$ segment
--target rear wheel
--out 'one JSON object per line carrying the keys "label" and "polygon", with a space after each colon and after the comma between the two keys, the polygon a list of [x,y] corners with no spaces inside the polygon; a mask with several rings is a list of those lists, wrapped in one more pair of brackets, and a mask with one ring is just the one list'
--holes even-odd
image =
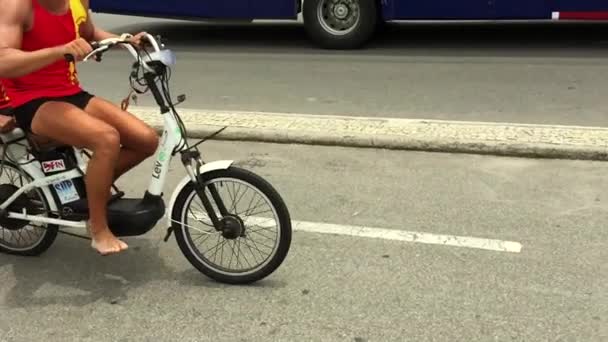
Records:
{"label": "rear wheel", "polygon": [[[194,267],[207,276],[217,281],[232,284],[245,284],[259,281],[274,272],[286,258],[291,242],[292,233],[290,215],[284,202],[278,193],[269,183],[259,176],[249,171],[234,167],[223,170],[218,170],[203,174],[200,180],[204,186],[205,192],[222,224],[222,228],[218,230],[214,227],[196,191],[194,183],[189,183],[178,195],[172,211],[172,224],[178,245],[185,256]],[[229,214],[222,217],[210,191],[210,186],[214,186]]]}
{"label": "rear wheel", "polygon": [[377,26],[378,18],[377,0],[305,0],[303,11],[304,24],[307,31],[312,40],[321,47],[331,49],[349,49],[358,48],[365,44],[374,34]]}
{"label": "rear wheel", "polygon": [[[36,256],[42,254],[50,247],[57,237],[58,230],[58,226],[49,224],[38,223],[34,223],[21,220],[2,217],[0,220],[0,252],[11,254],[26,256]],[[1,163],[0,172],[0,203],[2,203],[22,187],[33,181],[32,177],[16,165],[10,162],[5,161]],[[16,201],[9,207],[8,211],[20,212],[25,208],[29,214],[47,216],[50,211],[49,205],[41,189],[35,188],[18,197]]]}

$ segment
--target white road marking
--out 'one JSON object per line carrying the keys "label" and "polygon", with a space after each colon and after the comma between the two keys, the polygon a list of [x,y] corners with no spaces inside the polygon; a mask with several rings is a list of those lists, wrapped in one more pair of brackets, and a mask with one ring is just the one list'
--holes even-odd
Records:
{"label": "white road marking", "polygon": [[[521,253],[522,245],[518,242],[482,238],[418,232],[381,228],[332,224],[328,223],[299,221],[292,220],[292,226],[295,231],[300,231],[314,233],[340,235],[367,238],[382,239],[418,243],[488,250],[502,252],[517,253]],[[252,224],[262,227],[262,223],[273,221],[271,227],[276,227],[274,219],[259,217],[249,217],[246,221],[246,225]]]}
{"label": "white road marking", "polygon": [[[501,252],[520,253],[522,249],[522,244],[518,242],[484,238],[451,235],[409,231],[382,228],[335,224],[319,222],[312,222],[291,220],[293,231],[300,231],[312,233],[328,234],[366,238],[382,239],[415,243],[429,244],[496,251]],[[252,216],[245,219],[245,224],[247,228],[257,227],[260,229],[276,229],[276,220],[273,218]],[[199,220],[210,223],[210,220],[205,212],[194,211],[190,213],[197,215],[192,219]],[[208,233],[215,233],[212,229]]]}

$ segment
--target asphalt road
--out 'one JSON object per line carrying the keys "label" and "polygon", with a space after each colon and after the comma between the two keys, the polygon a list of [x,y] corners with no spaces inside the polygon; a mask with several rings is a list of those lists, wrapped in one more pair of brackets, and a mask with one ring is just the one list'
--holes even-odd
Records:
{"label": "asphalt road", "polygon": [[[147,236],[128,240],[132,249],[123,255],[104,258],[96,256],[85,241],[61,236],[44,257],[27,259],[0,255],[0,341],[52,340],[57,341],[137,341],[141,340],[240,341],[606,341],[608,310],[607,199],[608,187],[608,164],[596,162],[520,159],[360,149],[245,143],[207,142],[202,149],[206,160],[231,159],[269,179],[286,199],[294,220],[365,226],[515,241],[522,244],[521,253],[512,253],[296,231],[288,259],[274,275],[251,287],[222,286],[196,272],[180,253],[173,239],[163,244],[164,224]],[[151,167],[150,161],[119,182],[130,195],[143,193]],[[184,174],[176,162],[170,173],[167,194]]]}
{"label": "asphalt road", "polygon": [[[424,25],[404,24],[392,26],[366,49],[357,51],[324,51],[311,46],[301,25],[281,23],[258,23],[252,26],[220,25],[103,15],[97,15],[97,24],[113,32],[137,32],[143,30],[167,37],[169,46],[178,52],[178,65],[173,71],[174,94],[185,93],[190,97],[184,106],[192,108],[365,116],[381,116],[437,119],[604,126],[608,123],[606,95],[608,66],[608,25],[484,24]],[[131,62],[126,54],[119,52],[108,56],[102,65],[81,65],[81,78],[89,90],[117,101],[126,96]],[[145,104],[152,104],[150,97],[141,100]]]}

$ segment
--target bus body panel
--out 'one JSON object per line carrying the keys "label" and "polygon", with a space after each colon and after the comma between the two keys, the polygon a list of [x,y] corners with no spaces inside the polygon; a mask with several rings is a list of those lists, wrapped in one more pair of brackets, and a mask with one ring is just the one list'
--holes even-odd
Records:
{"label": "bus body panel", "polygon": [[394,0],[381,0],[381,17],[385,20],[393,20],[394,18]]}
{"label": "bus body panel", "polygon": [[[556,13],[564,13],[563,18],[569,16],[576,19],[593,19],[602,18],[602,13],[608,15],[608,0],[434,0],[379,0],[382,18],[386,20],[477,20],[512,19],[556,19]],[[246,19],[295,19],[298,11],[298,0],[233,0],[211,1],[189,0],[148,0],[144,1],[126,0],[91,0],[90,6],[94,12],[146,16],[175,18]]]}
{"label": "bus body panel", "polygon": [[90,6],[94,12],[162,17],[206,18],[215,19],[252,19],[256,18],[283,19],[295,19],[297,15],[296,0],[232,0],[210,1],[188,0],[153,0],[139,1],[117,0],[91,0]]}
{"label": "bus body panel", "polygon": [[249,5],[249,0],[232,0],[214,1],[178,0],[167,1],[159,0],[134,1],[120,0],[91,0],[90,7],[94,12],[162,17],[213,18],[224,18],[228,19],[237,18],[244,18],[248,17],[250,12]]}
{"label": "bus body panel", "polygon": [[555,5],[552,12],[552,18],[558,20],[576,19],[579,20],[608,20],[608,2],[604,0],[579,0],[575,1],[567,0],[553,0]]}
{"label": "bus body panel", "polygon": [[536,20],[548,20],[555,16],[555,13],[563,13],[561,18],[584,19],[608,19],[608,0],[488,0],[484,1],[474,0],[451,1],[445,0],[432,0],[428,1],[412,0],[380,0],[382,7],[382,17],[386,20],[447,20],[451,19],[470,20],[498,20],[502,19],[509,20],[525,19]]}
{"label": "bus body panel", "polygon": [[298,2],[300,0],[251,0],[249,6],[250,10],[249,15],[251,18],[262,19],[293,19],[297,18]]}
{"label": "bus body panel", "polygon": [[442,19],[458,19],[462,20],[467,19],[485,19],[493,17],[494,8],[492,0],[463,0],[457,1],[435,0],[427,0],[423,1],[413,0],[391,0],[393,11],[393,19],[405,20],[422,19],[431,19],[435,20]]}
{"label": "bus body panel", "polygon": [[603,12],[608,11],[608,1],[604,0],[552,0],[549,2],[553,3],[553,11],[566,12]]}
{"label": "bus body panel", "polygon": [[91,9],[96,12],[124,14],[135,14],[156,16],[179,17],[223,18],[240,18],[248,16],[249,12],[249,0],[233,0],[211,1],[183,0],[174,0],[170,1],[162,0],[130,1],[126,0],[91,0],[90,5]]}
{"label": "bus body panel", "polygon": [[529,19],[533,20],[540,19],[551,19],[551,9],[550,5],[553,0],[494,0],[496,8],[494,19],[505,19],[509,20],[524,19]]}

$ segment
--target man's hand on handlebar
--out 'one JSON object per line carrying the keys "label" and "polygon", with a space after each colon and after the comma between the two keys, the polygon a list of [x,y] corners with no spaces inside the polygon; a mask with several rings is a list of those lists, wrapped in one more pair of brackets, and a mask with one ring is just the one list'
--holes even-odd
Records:
{"label": "man's hand on handlebar", "polygon": [[140,49],[147,43],[147,39],[146,32],[141,32],[128,39],[128,41],[132,44],[137,48]]}
{"label": "man's hand on handlebar", "polygon": [[60,47],[62,57],[69,55],[73,56],[74,60],[79,61],[83,60],[89,53],[93,51],[92,47],[87,41],[82,38],[79,38],[71,42]]}

